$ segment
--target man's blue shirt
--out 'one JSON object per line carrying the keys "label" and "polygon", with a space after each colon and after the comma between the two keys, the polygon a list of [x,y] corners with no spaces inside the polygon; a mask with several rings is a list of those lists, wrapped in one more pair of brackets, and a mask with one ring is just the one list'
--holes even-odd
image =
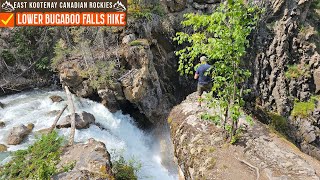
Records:
{"label": "man's blue shirt", "polygon": [[211,82],[211,77],[205,75],[205,73],[211,66],[208,64],[203,64],[201,65],[200,65],[196,71],[196,74],[199,74],[198,83],[204,85],[202,84],[207,84]]}

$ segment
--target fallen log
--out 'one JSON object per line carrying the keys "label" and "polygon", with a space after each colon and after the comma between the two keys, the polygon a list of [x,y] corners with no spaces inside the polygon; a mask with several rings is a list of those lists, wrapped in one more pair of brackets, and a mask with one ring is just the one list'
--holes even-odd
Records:
{"label": "fallen log", "polygon": [[56,126],[56,125],[60,118],[63,113],[68,106],[69,105],[65,105],[64,107],[60,112],[56,118],[54,122],[50,128],[49,131],[50,134]]}
{"label": "fallen log", "polygon": [[68,108],[71,114],[70,117],[71,115],[71,130],[69,140],[69,144],[70,146],[73,145],[74,141],[75,127],[75,109],[73,101],[71,92],[70,92],[68,87],[66,86],[65,85],[65,89],[67,96],[68,104]]}

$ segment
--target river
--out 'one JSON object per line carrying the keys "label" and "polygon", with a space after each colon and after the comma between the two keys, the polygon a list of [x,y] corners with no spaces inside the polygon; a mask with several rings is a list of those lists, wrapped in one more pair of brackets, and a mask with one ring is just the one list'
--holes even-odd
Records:
{"label": "river", "polygon": [[[138,173],[139,179],[172,180],[178,179],[177,175],[174,170],[163,166],[161,162],[159,143],[157,139],[151,133],[147,133],[141,130],[136,126],[134,121],[129,115],[125,115],[120,111],[112,113],[105,107],[101,104],[87,99],[75,97],[75,102],[76,112],[86,111],[94,115],[97,123],[101,125],[104,130],[95,125],[90,125],[89,129],[76,130],[75,137],[75,142],[86,142],[90,137],[100,141],[104,142],[108,150],[111,154],[111,159],[116,158],[119,153],[127,160],[133,159],[142,166]],[[49,113],[50,111],[61,110],[66,103],[66,100],[58,103],[53,103],[49,97],[53,95],[58,95],[66,99],[65,93],[61,91],[49,91],[35,90],[33,91],[20,93],[8,96],[0,97],[0,102],[6,105],[4,109],[0,109],[0,120],[5,122],[6,126],[0,130],[0,144],[6,144],[6,139],[10,129],[21,124],[33,123],[35,126],[33,131],[23,143],[19,145],[8,145],[8,151],[14,151],[26,148],[36,140],[36,136],[34,132],[50,127],[55,119],[56,113]],[[58,131],[61,136],[69,137],[69,129],[60,129]],[[5,162],[9,153],[0,153],[0,162]],[[66,116],[69,112],[65,111],[62,117]],[[175,167],[170,167],[174,169]]]}

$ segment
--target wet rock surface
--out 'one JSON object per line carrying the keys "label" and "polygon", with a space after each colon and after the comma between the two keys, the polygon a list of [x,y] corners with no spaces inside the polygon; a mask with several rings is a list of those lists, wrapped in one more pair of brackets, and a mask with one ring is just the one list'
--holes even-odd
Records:
{"label": "wet rock surface", "polygon": [[254,125],[247,128],[239,142],[235,145],[226,144],[224,141],[222,131],[211,122],[200,119],[200,116],[208,109],[202,108],[196,108],[197,98],[195,93],[188,96],[186,100],[179,105],[174,107],[169,116],[168,121],[170,122],[171,136],[174,146],[174,151],[179,166],[186,179],[256,179],[257,175],[254,171],[250,170],[249,164],[259,169],[260,179],[286,179],[290,180],[299,179],[319,179],[320,167],[319,161],[301,152],[291,143],[275,134],[270,132],[266,126],[258,121],[254,121]]}
{"label": "wet rock surface", "polygon": [[0,152],[4,152],[7,151],[7,146],[3,144],[0,144]]}
{"label": "wet rock surface", "polygon": [[[95,117],[91,114],[84,111],[83,112],[75,114],[75,125],[76,129],[84,129],[89,127],[90,125],[91,124],[95,122]],[[59,121],[56,127],[59,128],[66,128],[71,127],[71,116],[69,115],[65,117],[60,121]]]}
{"label": "wet rock surface", "polygon": [[61,97],[56,95],[51,96],[49,97],[52,101],[53,102],[60,102],[65,100]]}
{"label": "wet rock surface", "polygon": [[0,128],[6,127],[4,126],[6,125],[5,122],[1,121],[0,121]]}
{"label": "wet rock surface", "polygon": [[21,143],[28,134],[30,134],[33,128],[33,125],[31,124],[27,125],[29,126],[22,125],[15,127],[10,131],[8,136],[7,139],[7,144],[12,145],[16,145]]}
{"label": "wet rock surface", "polygon": [[6,106],[4,104],[0,102],[0,108],[4,108]]}
{"label": "wet rock surface", "polygon": [[58,165],[58,169],[73,163],[74,167],[71,171],[67,172],[61,173],[52,177],[54,180],[85,179],[92,179],[96,180],[101,179],[114,179],[113,174],[111,170],[112,166],[110,159],[110,155],[107,150],[105,146],[102,142],[97,141],[93,139],[89,139],[87,144],[76,144],[72,146],[64,148],[62,154],[60,158],[60,162]]}

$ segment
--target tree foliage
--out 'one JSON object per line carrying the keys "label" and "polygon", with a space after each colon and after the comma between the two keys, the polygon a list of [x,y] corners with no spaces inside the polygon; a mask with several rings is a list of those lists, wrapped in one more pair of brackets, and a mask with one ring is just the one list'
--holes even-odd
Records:
{"label": "tree foliage", "polygon": [[56,29],[45,27],[41,28],[37,27],[22,27],[14,29],[13,35],[11,39],[13,45],[16,49],[14,56],[15,56],[15,59],[21,62],[27,63],[31,62],[38,61],[36,66],[38,70],[46,70],[50,69],[48,58],[53,54],[51,48],[55,41],[54,36],[56,32]]}
{"label": "tree foliage", "polygon": [[57,136],[59,135],[55,131],[47,135],[44,135],[36,142],[25,150],[19,150],[14,153],[12,160],[0,168],[0,179],[49,179],[54,174],[58,172],[56,165],[59,163],[61,151],[60,149],[63,139]]}
{"label": "tree foliage", "polygon": [[[118,53],[110,53],[118,51],[108,44],[115,43],[119,45],[118,38],[112,39],[105,39],[105,33],[111,34],[112,29],[103,27],[65,27],[64,31],[67,35],[64,37],[59,39],[55,45],[54,50],[54,56],[51,60],[51,66],[53,70],[58,70],[61,63],[65,62],[71,59],[81,59],[83,63],[77,71],[81,77],[88,80],[90,86],[95,90],[100,89],[107,87],[111,87],[121,75],[125,69],[121,66],[120,59]],[[115,41],[117,42],[109,42],[111,41]]]}
{"label": "tree foliage", "polygon": [[[211,14],[185,14],[186,20],[182,22],[182,26],[192,28],[192,33],[178,32],[174,39],[180,45],[186,46],[175,53],[179,58],[179,66],[178,71],[182,74],[194,74],[194,69],[199,57],[203,55],[207,56],[212,67],[210,71],[213,81],[213,86],[208,99],[208,107],[213,108],[220,109],[218,113],[223,126],[230,134],[231,137],[236,134],[239,118],[241,114],[240,108],[244,105],[242,95],[250,90],[243,89],[243,85],[251,73],[247,70],[241,67],[242,59],[246,53],[246,49],[249,45],[248,37],[257,24],[261,11],[257,6],[250,4],[246,4],[241,0],[228,0],[223,3]],[[210,116],[216,121],[216,115]],[[213,93],[217,98],[212,98]]]}

